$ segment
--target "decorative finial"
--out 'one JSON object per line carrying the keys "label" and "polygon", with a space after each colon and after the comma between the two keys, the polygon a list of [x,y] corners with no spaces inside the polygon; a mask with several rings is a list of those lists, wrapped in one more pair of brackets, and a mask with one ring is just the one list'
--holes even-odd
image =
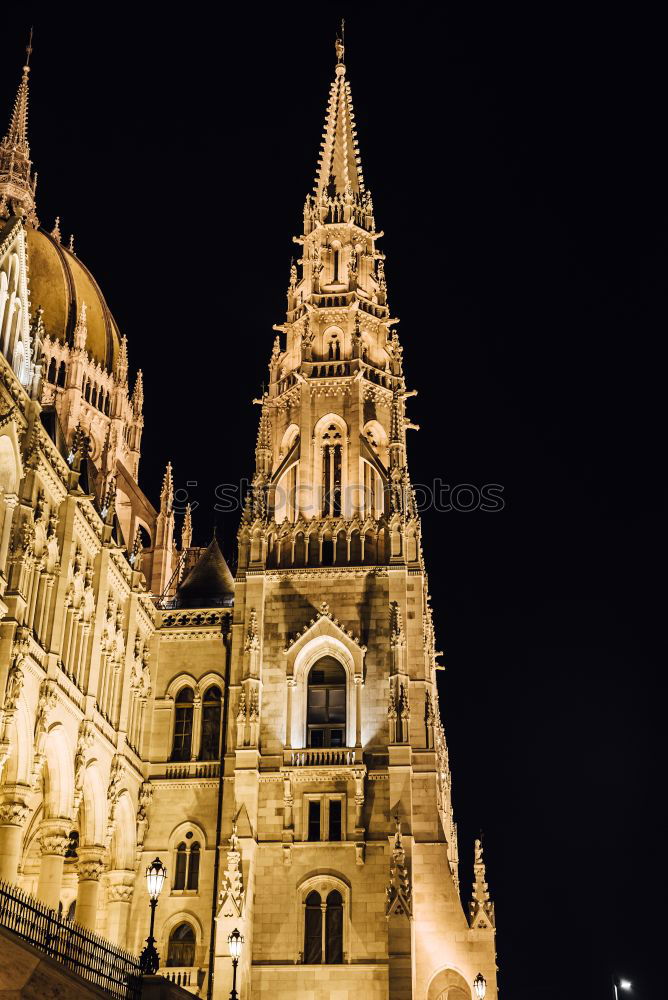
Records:
{"label": "decorative finial", "polygon": [[32,52],[33,28],[32,25],[30,29],[29,40],[28,44],[26,47],[26,60],[25,69],[29,70],[30,59]]}
{"label": "decorative finial", "polygon": [[51,232],[51,236],[55,239],[60,243],[62,242],[62,237],[60,227],[60,217],[56,215],[54,226]]}
{"label": "decorative finial", "polygon": [[338,35],[335,42],[335,48],[337,59],[337,65],[343,65],[345,53],[345,22],[342,18],[341,25],[341,31],[340,38]]}
{"label": "decorative finial", "polygon": [[74,235],[73,233],[70,235],[68,247],[70,253],[75,254],[74,245]]}

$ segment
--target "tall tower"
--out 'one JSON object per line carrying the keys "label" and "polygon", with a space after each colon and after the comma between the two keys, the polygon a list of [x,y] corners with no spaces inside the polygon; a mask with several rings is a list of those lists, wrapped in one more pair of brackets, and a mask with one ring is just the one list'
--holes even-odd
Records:
{"label": "tall tower", "polygon": [[418,517],[407,465],[407,389],[402,366],[402,348],[388,304],[384,264],[371,195],[364,183],[342,41],[336,42],[337,58],[313,192],[306,197],[299,257],[291,266],[286,321],[276,328],[268,391],[262,396],[253,479],[239,531],[239,560],[235,594],[222,835],[222,883],[217,920],[215,997],[226,997],[231,986],[227,934],[237,925],[246,938],[241,964],[241,996],[260,1000],[272,996],[440,1000],[470,998],[474,977],[481,972],[488,982],[487,997],[497,998],[492,908],[486,907],[484,925],[470,927],[459,897],[457,835],[452,813],[450,772],[436,686],[437,657]]}

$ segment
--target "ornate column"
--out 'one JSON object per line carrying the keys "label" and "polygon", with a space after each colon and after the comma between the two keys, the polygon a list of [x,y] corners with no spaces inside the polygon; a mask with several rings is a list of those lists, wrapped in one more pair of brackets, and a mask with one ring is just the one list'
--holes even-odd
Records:
{"label": "ornate column", "polygon": [[362,747],[361,733],[362,725],[362,694],[363,678],[361,674],[356,674],[354,677],[356,702],[356,729],[355,738],[356,738],[355,747]]}
{"label": "ornate column", "polygon": [[202,703],[201,693],[198,686],[196,686],[193,703],[192,741],[191,744],[191,759],[194,761],[198,760],[200,751],[201,739],[201,719],[202,713],[201,709]]}
{"label": "ornate column", "polygon": [[44,820],[40,832],[40,844],[41,858],[37,893],[37,897],[46,905],[57,911],[60,900],[64,862],[65,855],[69,842],[70,821],[64,818]]}
{"label": "ornate column", "polygon": [[286,740],[285,745],[286,749],[292,748],[292,723],[293,701],[294,678],[290,676],[287,679],[287,700],[286,723]]}
{"label": "ornate column", "polygon": [[107,920],[106,937],[120,947],[127,947],[127,934],[131,905],[134,889],[135,875],[132,870],[117,870],[108,871]]}
{"label": "ornate column", "polygon": [[79,847],[78,852],[79,857],[78,866],[78,888],[76,902],[75,918],[76,922],[92,931],[96,930],[100,877],[104,869],[103,857],[105,848],[99,844],[87,847]]}
{"label": "ornate column", "polygon": [[5,494],[4,498],[5,504],[5,516],[3,522],[0,538],[0,574],[2,574],[6,562],[10,536],[14,513],[14,510],[19,501],[17,494]]}
{"label": "ornate column", "polygon": [[[0,803],[0,881],[12,883],[16,882],[17,870],[21,857],[23,829],[29,810],[25,802],[20,799],[13,799]],[[30,791],[26,787],[26,792]]]}

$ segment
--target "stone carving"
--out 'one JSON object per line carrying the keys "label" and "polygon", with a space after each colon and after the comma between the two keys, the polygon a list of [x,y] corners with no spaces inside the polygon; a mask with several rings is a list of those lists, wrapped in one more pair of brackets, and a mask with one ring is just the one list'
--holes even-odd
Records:
{"label": "stone carving", "polygon": [[82,800],[87,759],[89,751],[94,739],[95,728],[93,722],[89,720],[83,720],[80,724],[75,755],[74,780],[74,804],[75,810],[78,810]]}
{"label": "stone carving", "polygon": [[491,900],[486,879],[486,869],[483,857],[483,848],[481,839],[476,839],[474,845],[474,877],[472,897],[469,907],[469,920],[471,927],[478,929],[491,929],[495,927],[495,912],[494,904]]}
{"label": "stone carving", "polygon": [[242,915],[244,898],[243,877],[240,865],[241,859],[241,854],[239,850],[239,840],[237,834],[237,827],[235,821],[229,843],[230,845],[227,855],[227,866],[222,876],[222,885],[219,896],[220,904],[219,916],[240,918]]}
{"label": "stone carving", "polygon": [[29,812],[29,808],[25,803],[18,801],[5,801],[0,804],[0,825],[23,826]]}
{"label": "stone carving", "polygon": [[70,838],[68,833],[47,830],[39,837],[40,852],[42,856],[50,855],[53,856],[65,856],[70,843]]}
{"label": "stone carving", "polygon": [[386,916],[403,915],[410,917],[412,913],[412,897],[410,881],[406,865],[406,857],[401,834],[401,825],[398,812],[395,816],[395,824],[396,828],[390,866],[390,877],[386,892]]}
{"label": "stone carving", "polygon": [[107,842],[111,839],[113,832],[116,810],[122,789],[121,784],[124,773],[125,762],[122,754],[116,754],[112,760],[107,791],[108,817],[107,828]]}
{"label": "stone carving", "polygon": [[133,896],[134,886],[121,883],[111,883],[108,887],[108,898],[110,902],[115,902],[130,903]]}

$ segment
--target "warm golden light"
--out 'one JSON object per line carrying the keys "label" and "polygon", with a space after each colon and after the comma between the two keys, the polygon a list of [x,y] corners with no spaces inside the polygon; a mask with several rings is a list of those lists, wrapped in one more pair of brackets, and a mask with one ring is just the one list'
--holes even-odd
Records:
{"label": "warm golden light", "polygon": [[244,941],[243,937],[237,928],[235,928],[228,937],[228,942],[231,956],[235,961],[239,959]]}
{"label": "warm golden light", "polygon": [[157,900],[163,887],[167,874],[167,870],[158,857],[146,868],[146,880],[149,897],[153,900]]}
{"label": "warm golden light", "polygon": [[483,973],[478,973],[474,981],[474,988],[476,996],[479,1000],[484,1000],[486,993],[486,981],[482,974]]}

